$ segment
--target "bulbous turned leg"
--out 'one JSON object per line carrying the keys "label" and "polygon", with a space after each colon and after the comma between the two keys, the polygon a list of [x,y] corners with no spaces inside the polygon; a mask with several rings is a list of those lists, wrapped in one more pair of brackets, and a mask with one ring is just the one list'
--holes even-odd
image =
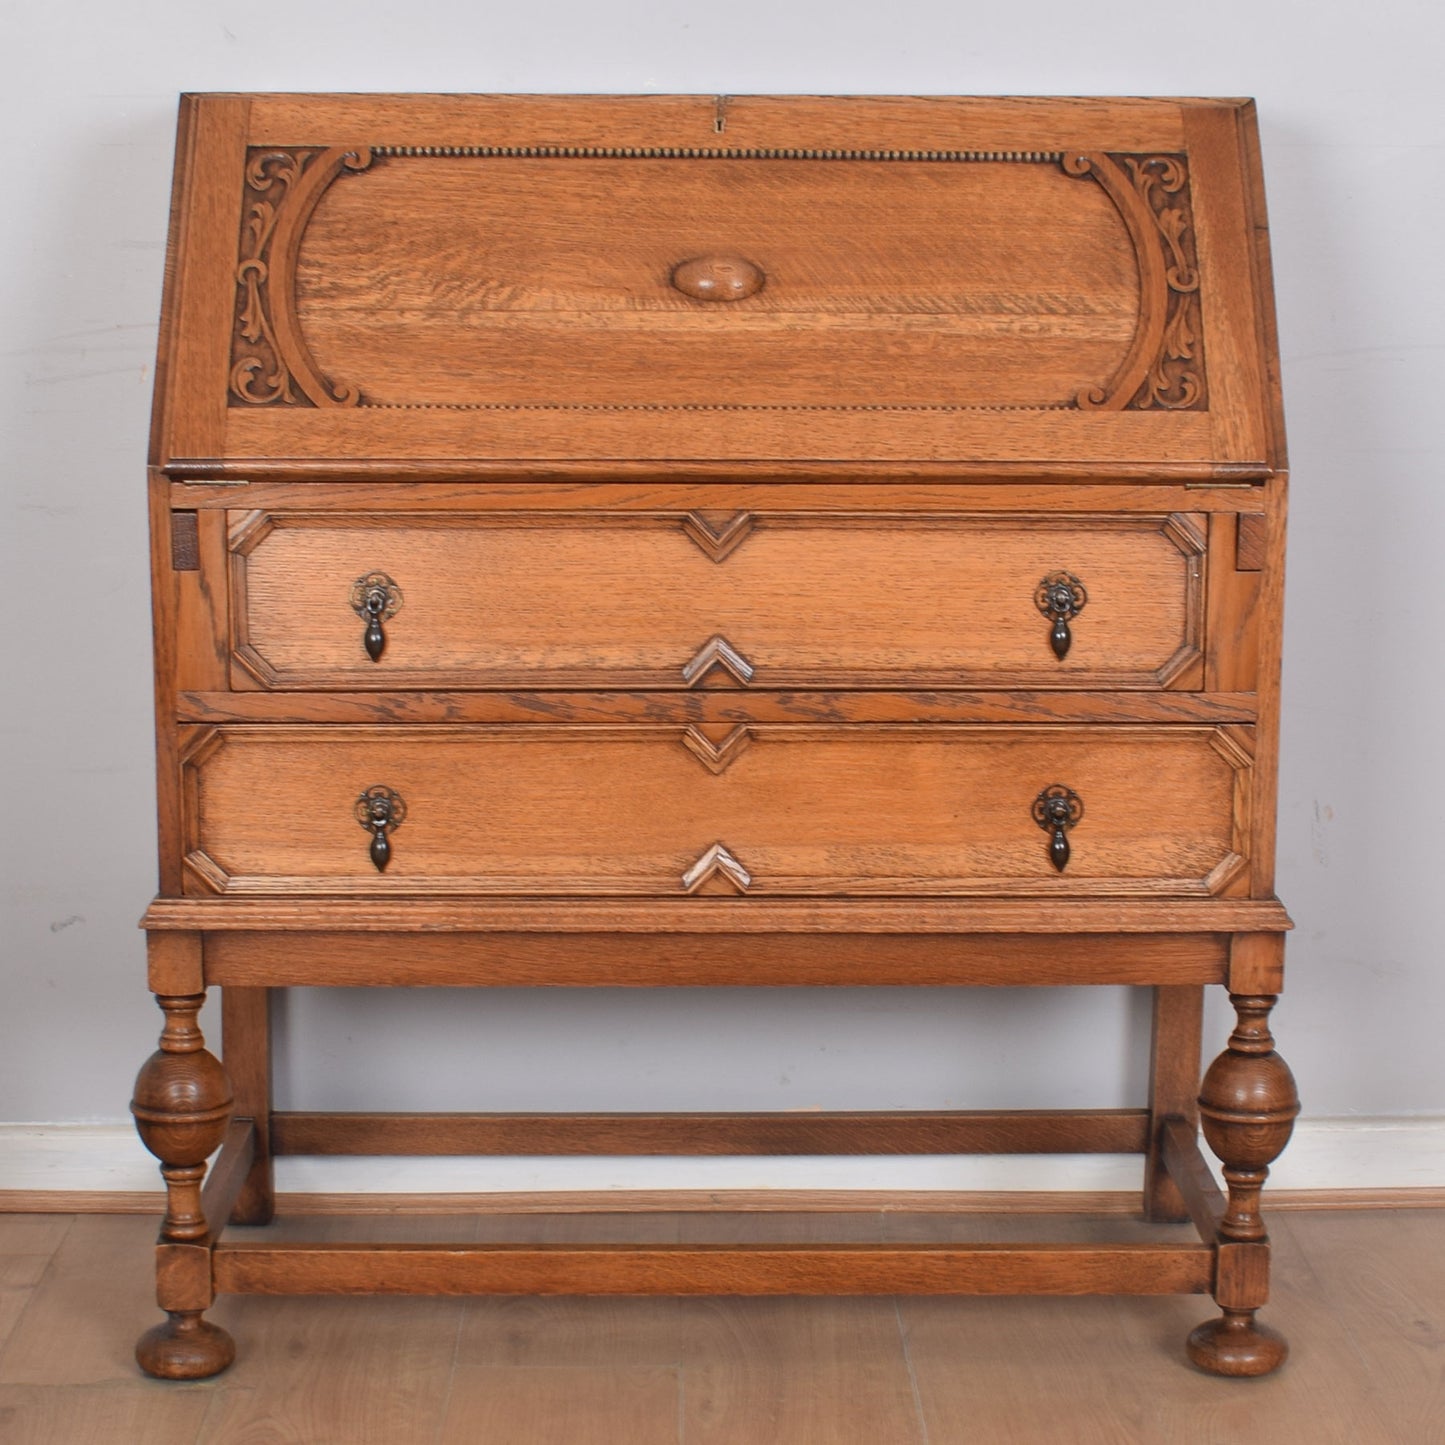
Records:
{"label": "bulbous turned leg", "polygon": [[[142,1143],[159,1159],[167,1190],[167,1207],[160,1233],[158,1260],[177,1247],[205,1248],[209,1230],[200,1201],[207,1157],[221,1144],[233,1107],[231,1087],[221,1063],[207,1051],[196,1019],[206,995],[197,995],[157,997],[166,1019],[159,1048],[140,1069],[131,1108]],[[227,1332],[201,1318],[211,1300],[208,1282],[200,1299],[195,1298],[194,1271],[175,1270],[175,1280],[160,1274],[158,1300],[170,1317],[141,1336],[135,1355],[145,1373],[168,1379],[195,1379],[217,1374],[233,1361],[236,1347]]]}
{"label": "bulbous turned leg", "polygon": [[1268,1238],[1258,1204],[1269,1167],[1289,1141],[1300,1105],[1292,1072],[1275,1051],[1267,1020],[1276,997],[1231,995],[1239,1020],[1225,1050],[1205,1074],[1199,1101],[1204,1138],[1221,1161],[1228,1194],[1226,1211],[1219,1225],[1218,1268],[1214,1295],[1223,1315],[1196,1328],[1188,1338],[1188,1357],[1203,1370],[1226,1376],[1258,1376],[1278,1368],[1288,1353],[1283,1336],[1256,1321],[1255,1312],[1268,1299]]}

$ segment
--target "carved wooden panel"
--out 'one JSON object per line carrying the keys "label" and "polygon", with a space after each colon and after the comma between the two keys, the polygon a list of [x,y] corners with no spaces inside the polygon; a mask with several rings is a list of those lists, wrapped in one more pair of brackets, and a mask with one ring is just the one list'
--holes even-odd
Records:
{"label": "carved wooden panel", "polygon": [[[862,686],[1144,688],[1199,686],[1204,536],[1192,515],[1063,517],[747,514],[713,524],[685,515],[526,513],[407,515],[235,514],[231,531],[236,682],[273,688],[750,687]],[[1088,593],[1064,656],[1058,656],[1036,598],[1041,582],[1061,572],[1077,578]],[[381,574],[406,600],[385,619],[385,650],[373,662],[353,600],[358,580]]]}
{"label": "carved wooden panel", "polygon": [[[1230,891],[1241,874],[1251,813],[1252,731],[1244,728],[907,727],[752,725],[746,749],[720,772],[701,767],[694,746],[676,726],[541,727],[240,727],[210,730],[193,743],[184,763],[189,889],[227,893],[438,893],[681,896],[722,872],[719,888],[753,897],[804,895],[1202,896]],[[406,799],[405,825],[396,830],[384,875],[375,868],[355,812],[359,795],[379,786]],[[1060,784],[1083,801],[1066,868],[1060,873],[1033,813],[1039,793]]]}
{"label": "carved wooden panel", "polygon": [[984,99],[738,98],[719,133],[712,98],[600,97],[571,99],[397,97],[365,114],[346,98],[198,98],[182,161],[155,460],[174,475],[299,476],[319,465],[346,479],[493,471],[545,462],[585,471],[652,460],[701,467],[728,462],[757,477],[777,462],[871,470],[941,463],[975,475],[1076,478],[1078,465],[1111,468],[1116,479],[1268,475],[1284,464],[1261,315],[1269,288],[1249,110],[1240,103],[1124,100],[1047,107]]}
{"label": "carved wooden panel", "polygon": [[[838,151],[377,145],[368,147],[253,148],[247,159],[231,404],[252,405],[504,408],[675,407],[712,409],[1203,408],[1207,405],[1187,156],[1046,151]],[[839,161],[867,166],[866,190],[839,197]],[[698,256],[721,241],[755,259]],[[1096,180],[1097,188],[1069,190],[1065,176]],[[709,266],[727,271],[727,285],[709,282]],[[339,177],[365,174],[364,183],[334,186]]]}

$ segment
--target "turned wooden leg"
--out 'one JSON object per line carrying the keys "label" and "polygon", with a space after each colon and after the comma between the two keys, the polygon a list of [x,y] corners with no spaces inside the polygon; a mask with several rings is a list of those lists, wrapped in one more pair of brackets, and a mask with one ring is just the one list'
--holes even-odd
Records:
{"label": "turned wooden leg", "polygon": [[211,1302],[208,1225],[200,1202],[207,1157],[219,1146],[233,1109],[231,1087],[221,1063],[206,1050],[197,1019],[205,993],[183,996],[156,996],[166,1020],[159,1047],[138,1074],[131,1108],[142,1143],[159,1159],[167,1190],[167,1204],[157,1250],[157,1296],[169,1319],[146,1332],[137,1344],[136,1359],[146,1374],[169,1379],[197,1379],[217,1374],[231,1364],[236,1350],[229,1334],[201,1317]]}
{"label": "turned wooden leg", "polygon": [[1300,1107],[1292,1072],[1275,1051],[1267,1021],[1275,996],[1230,995],[1239,1019],[1225,1052],[1216,1059],[1205,1075],[1199,1100],[1204,1138],[1221,1161],[1228,1194],[1226,1210],[1219,1226],[1218,1267],[1214,1296],[1223,1315],[1196,1328],[1188,1338],[1189,1358],[1202,1369],[1227,1376],[1260,1376],[1277,1368],[1287,1356],[1287,1344],[1277,1332],[1256,1322],[1255,1313],[1268,1297],[1269,1241],[1260,1212],[1260,1194],[1269,1169],[1289,1140]]}

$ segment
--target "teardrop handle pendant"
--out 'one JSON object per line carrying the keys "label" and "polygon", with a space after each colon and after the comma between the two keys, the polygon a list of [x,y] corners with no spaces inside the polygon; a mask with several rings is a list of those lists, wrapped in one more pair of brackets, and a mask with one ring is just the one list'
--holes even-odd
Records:
{"label": "teardrop handle pendant", "polygon": [[406,815],[405,803],[399,794],[384,785],[376,785],[365,790],[357,800],[354,811],[358,822],[372,833],[369,849],[371,861],[379,872],[384,871],[391,859],[392,851],[389,832],[400,826]]}
{"label": "teardrop handle pendant", "polygon": [[1052,621],[1049,640],[1056,657],[1061,661],[1066,657],[1072,642],[1070,622],[1087,604],[1087,593],[1079,579],[1065,572],[1057,572],[1042,579],[1035,592],[1035,603],[1039,610]]}
{"label": "teardrop handle pendant", "polygon": [[1033,802],[1032,815],[1036,823],[1049,834],[1049,858],[1056,870],[1062,872],[1070,861],[1071,851],[1067,834],[1083,817],[1083,805],[1079,796],[1063,784],[1054,784],[1044,789]]}
{"label": "teardrop handle pendant", "polygon": [[364,634],[364,645],[368,654],[373,661],[378,661],[385,647],[385,636],[381,620],[385,607],[385,594],[378,590],[373,590],[368,594],[365,605],[366,628]]}
{"label": "teardrop handle pendant", "polygon": [[352,588],[351,607],[364,621],[363,645],[372,662],[379,662],[387,642],[382,620],[395,616],[402,604],[402,594],[393,580],[384,573],[374,572],[357,579]]}

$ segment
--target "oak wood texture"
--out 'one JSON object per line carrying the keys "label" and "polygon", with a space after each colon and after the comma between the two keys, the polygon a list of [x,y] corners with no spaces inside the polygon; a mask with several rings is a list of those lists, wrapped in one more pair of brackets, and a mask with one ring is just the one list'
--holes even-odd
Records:
{"label": "oak wood texture", "polygon": [[[226,1367],[230,1339],[203,1314],[225,1291],[887,1291],[1212,1292],[1224,1314],[1194,1335],[1194,1360],[1215,1373],[1260,1373],[1283,1355],[1254,1316],[1269,1288],[1258,1192],[1296,1105],[1261,1019],[1281,987],[1284,910],[1272,893],[1285,462],[1260,165],[1250,102],[1186,100],[256,95],[183,98],[150,453],[161,894],[146,914],[151,984],[173,1022],[137,1089],[138,1119],[168,1184],[157,1293],[169,1315],[140,1351],[152,1374],[190,1378]],[[1148,1100],[1127,1110],[760,1115],[333,1115],[274,1107],[269,990],[290,986],[1082,985],[1154,988]],[[913,1238],[907,1227],[761,1240],[722,1220],[585,1238],[561,1220],[531,1246],[488,1227],[364,1241],[224,1234],[271,1218],[275,1152],[859,1152],[875,1153],[1124,1150],[1141,1155],[1149,1220],[1194,1220],[1202,1238],[1040,1244],[1007,1222],[996,1237]],[[1216,1198],[1196,1140],[1203,985],[1234,993],[1242,1026],[1205,1078],[1203,1127],[1225,1164],[1228,1199]],[[221,986],[226,1073],[203,1047],[194,1017],[208,986]],[[639,1378],[643,1439],[671,1383]]]}
{"label": "oak wood texture", "polygon": [[549,720],[561,723],[645,721],[732,727],[753,722],[908,722],[1008,723],[1017,722],[1159,723],[1253,723],[1256,719],[1254,693],[1118,692],[1015,690],[994,692],[916,691],[801,691],[758,693],[729,688],[713,691],[580,693],[551,691],[487,692],[348,693],[182,692],[177,697],[177,718],[180,723],[267,722],[495,723]]}
{"label": "oak wood texture", "polygon": [[1154,988],[1151,1027],[1150,1075],[1148,1094],[1150,1115],[1144,1190],[1144,1214],[1150,1220],[1181,1220],[1188,1215],[1188,1202],[1179,1183],[1179,1170],[1164,1161],[1167,1128],[1179,1122],[1189,1129],[1198,1128],[1197,1090],[1200,1073],[1200,1045],[1204,999],[1202,988],[1164,983]]}
{"label": "oak wood texture", "polygon": [[[1204,477],[1231,467],[1269,473],[1278,463],[1258,312],[1268,304],[1267,279],[1248,238],[1261,216],[1239,156],[1253,117],[1245,104],[1156,101],[1020,107],[1006,101],[747,98],[732,105],[722,137],[711,98],[596,98],[543,106],[525,98],[375,97],[368,117],[318,98],[187,97],[186,148],[173,229],[197,303],[182,316],[213,354],[228,355],[229,393],[207,396],[206,427],[184,426],[200,375],[167,370],[153,458],[158,464],[226,458],[466,460],[676,458],[923,460],[1069,465],[1084,460],[1142,474],[1164,462]],[[714,253],[738,254],[766,275],[761,290],[723,305],[686,296],[670,283],[677,265]],[[210,253],[191,240],[201,230],[231,243]],[[645,362],[659,346],[670,355],[665,369]],[[223,204],[236,223],[213,224]],[[1202,343],[1197,309],[1211,318]]]}
{"label": "oak wood texture", "polygon": [[1213,1277],[1213,1250],[1201,1244],[1076,1246],[1072,1245],[873,1246],[595,1245],[584,1247],[496,1244],[467,1246],[220,1243],[212,1255],[217,1289],[242,1293],[485,1294],[864,1294],[1158,1294],[1207,1292]]}
{"label": "oak wood texture", "polygon": [[[790,151],[711,156],[619,155],[602,146],[585,155],[407,154],[404,146],[373,148],[355,183],[328,185],[289,275],[295,318],[323,375],[355,379],[367,406],[616,408],[642,405],[784,409],[1064,405],[1083,384],[1107,384],[1139,331],[1140,295],[1129,231],[1103,185],[1076,183],[1061,164],[1032,152],[994,161],[880,152],[858,159],[870,172],[864,212],[842,202],[830,160]],[[740,286],[727,307],[698,308],[698,248],[728,243],[755,272],[751,295]],[[895,249],[859,251],[857,235],[886,226],[898,243]],[[384,218],[407,213],[424,236],[397,233]],[[418,239],[432,261],[424,272],[414,266]],[[652,363],[658,346],[669,355],[664,375]],[[959,298],[941,315],[937,295]],[[607,239],[579,248],[582,235]]]}
{"label": "oak wood texture", "polygon": [[269,988],[232,986],[222,990],[222,1051],[233,1086],[235,1102],[233,1127],[249,1128],[251,1157],[243,1184],[224,1215],[207,1208],[207,1219],[215,1230],[228,1220],[241,1224],[265,1224],[274,1214],[274,1172],[270,1134],[272,1107],[272,1062]]}
{"label": "oak wood texture", "polygon": [[[744,681],[755,689],[907,687],[1146,689],[1198,685],[1205,520],[1184,515],[1076,518],[716,513],[725,541],[719,547],[708,512],[677,515],[518,513],[499,516],[237,512],[230,514],[235,642],[232,684],[286,689],[675,688],[696,685],[684,666],[704,639],[720,633],[740,650],[751,669]],[[1056,657],[1034,597],[1042,578],[1063,571],[1081,577],[1089,594],[1066,657]],[[405,599],[385,618],[386,651],[372,661],[350,599],[357,578],[377,571],[394,578]]]}
{"label": "oak wood texture", "polygon": [[[1149,482],[1125,483],[1081,469],[1061,488],[1057,479],[1025,474],[958,474],[958,467],[877,464],[870,473],[834,464],[776,463],[761,476],[740,463],[677,466],[618,461],[600,478],[578,479],[562,463],[520,464],[515,474],[501,477],[460,468],[451,479],[430,479],[402,457],[389,464],[384,479],[362,480],[360,465],[314,463],[301,479],[277,480],[264,466],[251,478],[230,476],[218,465],[197,468],[193,475],[165,484],[166,469],[154,469],[177,510],[309,512],[322,496],[340,512],[430,514],[588,511],[693,514],[729,518],[773,510],[824,515],[881,512],[933,513],[1168,514],[1177,511],[1256,516],[1266,512],[1266,494],[1259,478],[1243,481],[1169,480],[1166,468]],[[320,493],[311,482],[327,482]]]}
{"label": "oak wood texture", "polygon": [[[675,934],[658,937],[601,933],[349,933],[217,932],[205,934],[206,981],[228,987],[277,985],[375,986],[389,983],[554,987],[620,986],[955,985],[1032,987],[1054,984],[1195,984],[1224,982],[1226,965],[1223,934],[1135,935],[1050,934],[1045,947],[1038,935],[1002,935],[808,932],[780,934]],[[1192,1048],[1176,1029],[1161,1033],[1158,1046],[1180,1056]],[[810,929],[826,926],[814,917]]]}
{"label": "oak wood texture", "polygon": [[1146,1149],[1148,1117],[1144,1110],[967,1112],[962,1111],[814,1113],[528,1114],[443,1115],[276,1112],[272,1118],[273,1146],[277,1154],[370,1155],[708,1155],[928,1153],[1142,1153]]}
{"label": "oak wood texture", "polygon": [[[702,764],[676,728],[555,728],[539,724],[525,729],[232,727],[199,733],[184,753],[188,891],[224,894],[508,894],[674,896],[690,890],[683,880],[706,850],[722,841],[751,875],[750,896],[900,894],[1086,896],[1105,894],[1215,895],[1227,892],[1246,865],[1252,757],[1248,729],[871,728],[756,725],[746,749],[724,772]],[[1062,781],[1085,801],[1068,868],[1060,876],[1031,810],[1039,792]],[[358,794],[382,784],[405,799],[406,818],[391,834],[392,858],[383,874],[373,863],[355,816]],[[1158,793],[1138,787],[1141,776],[1161,779]]]}
{"label": "oak wood texture", "polygon": [[326,931],[373,933],[393,931],[457,933],[508,930],[566,935],[599,930],[629,934],[753,934],[852,931],[868,934],[1187,934],[1212,931],[1277,933],[1291,929],[1291,921],[1278,900],[1234,898],[1188,900],[1128,898],[1114,900],[1044,899],[893,900],[756,899],[743,906],[718,898],[680,899],[668,905],[627,899],[570,901],[563,912],[550,901],[411,898],[370,900],[363,911],[343,898],[301,899],[271,898],[158,898],[141,920],[147,929],[229,932]]}

